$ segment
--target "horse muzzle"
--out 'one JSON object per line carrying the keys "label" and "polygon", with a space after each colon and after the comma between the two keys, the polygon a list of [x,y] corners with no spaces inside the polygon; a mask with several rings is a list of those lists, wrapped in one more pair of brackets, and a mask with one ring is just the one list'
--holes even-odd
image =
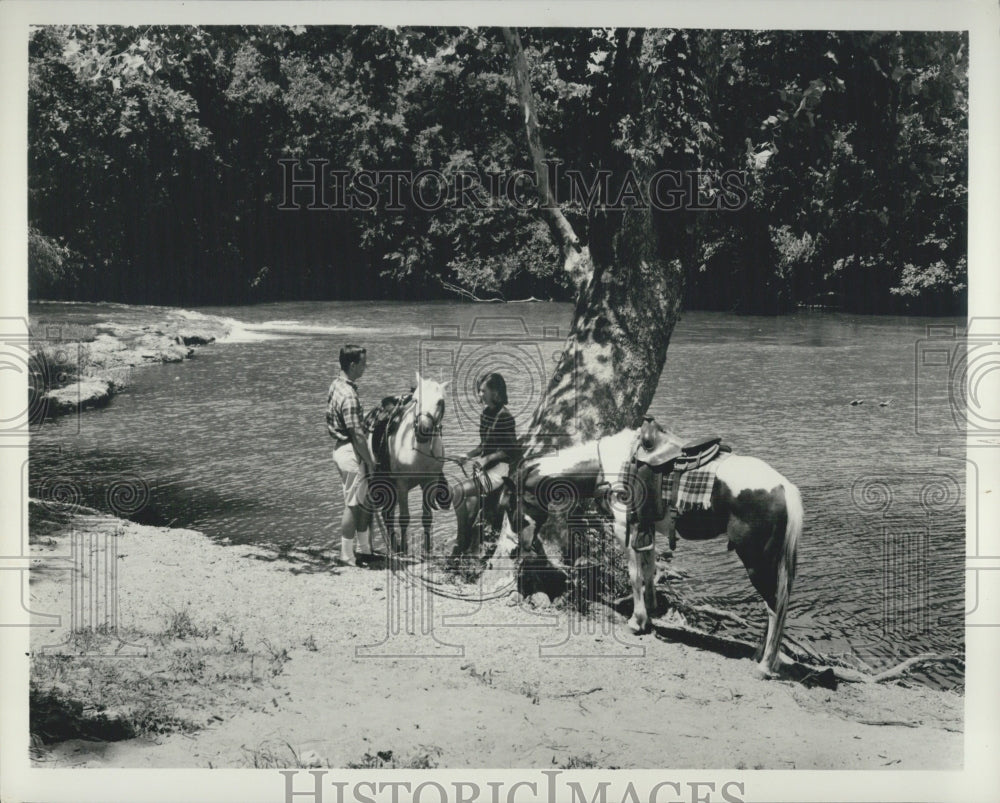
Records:
{"label": "horse muzzle", "polygon": [[433,437],[436,431],[437,427],[435,420],[430,414],[424,413],[417,417],[415,429],[415,434],[416,440],[420,443],[426,443]]}

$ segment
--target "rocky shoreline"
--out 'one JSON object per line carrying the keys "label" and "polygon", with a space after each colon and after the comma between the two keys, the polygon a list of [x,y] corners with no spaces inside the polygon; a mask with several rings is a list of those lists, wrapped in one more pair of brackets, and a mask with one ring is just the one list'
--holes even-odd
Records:
{"label": "rocky shoreline", "polygon": [[[30,353],[32,369],[29,382],[29,406],[33,422],[105,406],[119,393],[128,388],[134,370],[146,365],[180,362],[194,356],[197,347],[213,343],[227,335],[232,327],[227,320],[181,310],[162,310],[155,325],[127,324],[109,322],[95,323],[79,337],[32,339]],[[32,331],[41,330],[41,326],[34,322]]]}

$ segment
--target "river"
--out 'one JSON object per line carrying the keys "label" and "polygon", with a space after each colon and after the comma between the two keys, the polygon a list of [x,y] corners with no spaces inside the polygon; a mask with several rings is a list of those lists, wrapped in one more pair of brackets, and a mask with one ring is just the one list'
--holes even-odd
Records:
{"label": "river", "polygon": [[[762,457],[799,486],[806,508],[788,632],[826,653],[851,653],[877,668],[920,652],[963,652],[965,520],[964,436],[956,430],[941,364],[925,366],[921,357],[928,324],[964,326],[964,321],[808,312],[777,318],[690,312],[677,326],[650,412],[679,434],[721,434],[736,452]],[[199,349],[192,360],[137,370],[130,388],[106,408],[47,423],[31,439],[29,485],[36,496],[60,481],[72,484],[85,504],[106,508],[108,491],[117,480],[141,480],[144,491],[118,504],[142,522],[195,528],[218,540],[302,548],[329,547],[336,542],[343,501],[330,457],[324,417],[326,394],[341,344],[354,341],[369,348],[368,369],[359,386],[365,410],[386,394],[407,390],[419,365],[436,378],[451,380],[444,432],[447,452],[460,453],[476,445],[478,409],[473,392],[474,376],[495,369],[507,376],[513,414],[523,432],[571,317],[568,304],[477,305],[460,303],[304,302],[198,309],[239,321],[228,340]],[[720,540],[680,543],[674,562],[691,573],[683,590],[696,600],[726,607],[759,621],[759,603],[736,556]],[[31,314],[73,324],[155,317],[155,310],[110,304],[32,304]],[[447,552],[444,533],[453,532],[453,514],[439,514],[434,551]],[[931,677],[936,685],[961,685],[961,673],[950,664]]]}

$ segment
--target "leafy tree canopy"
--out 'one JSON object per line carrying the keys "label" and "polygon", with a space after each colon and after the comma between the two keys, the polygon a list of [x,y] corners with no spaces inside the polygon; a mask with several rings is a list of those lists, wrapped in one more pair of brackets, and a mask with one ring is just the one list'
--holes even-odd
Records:
{"label": "leafy tree canopy", "polygon": [[[33,296],[187,304],[297,298],[428,297],[460,292],[481,297],[570,297],[556,245],[526,191],[513,202],[486,178],[532,170],[503,37],[489,29],[305,27],[45,26],[32,31],[29,54],[29,144],[30,288]],[[607,204],[634,191],[624,167],[638,171],[638,185],[664,167],[690,172],[687,201],[706,208],[693,215],[659,217],[665,233],[686,238],[692,256],[686,302],[689,307],[775,312],[803,303],[833,304],[855,310],[954,313],[966,307],[968,48],[965,34],[944,32],[700,31],[571,29],[526,29],[522,33],[543,141],[555,168],[554,189],[573,229],[589,242],[608,222]],[[329,170],[426,170],[423,193],[462,186],[481,203],[448,204],[429,212],[404,192],[397,208],[389,209],[385,183],[374,208],[332,211],[280,209],[286,190],[282,159],[298,160],[297,177],[312,160],[327,160]],[[573,204],[574,191],[592,188],[603,170],[611,176],[589,205]],[[720,179],[739,180],[735,196]]]}

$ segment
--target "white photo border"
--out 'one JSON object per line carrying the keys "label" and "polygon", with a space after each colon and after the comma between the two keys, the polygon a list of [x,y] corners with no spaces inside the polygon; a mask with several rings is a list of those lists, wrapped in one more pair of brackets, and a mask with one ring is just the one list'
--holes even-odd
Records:
{"label": "white photo border", "polygon": [[[970,44],[969,272],[969,318],[1000,316],[1000,75],[1000,12],[995,1],[833,0],[825,3],[740,1],[656,3],[566,2],[400,2],[5,2],[0,5],[0,77],[4,109],[0,173],[5,179],[0,205],[2,259],[0,316],[27,318],[27,54],[29,26],[60,23],[135,24],[412,24],[552,26],[622,26],[768,29],[967,30]],[[1000,698],[996,668],[1000,663],[1000,630],[995,626],[966,628],[965,759],[963,771],[811,771],[679,770],[565,771],[563,779],[580,779],[589,789],[597,778],[611,781],[607,799],[618,801],[628,781],[650,785],[660,781],[742,783],[742,801],[952,801],[966,803],[993,801],[1000,784],[996,761],[1000,746]],[[28,628],[3,628],[0,661],[2,684],[0,739],[0,797],[12,801],[164,801],[191,800],[284,803],[286,778],[277,770],[163,770],[45,769],[30,766],[28,747]],[[1,555],[20,555],[27,504],[20,492],[27,459],[27,442],[23,448],[0,448],[0,508],[3,512]],[[413,782],[497,781],[508,791],[518,781],[535,781],[543,790],[547,779],[540,770],[485,769],[419,771],[330,771],[329,777],[352,784],[382,777]],[[970,546],[966,577],[1000,569],[1000,521],[990,514],[977,546]],[[994,507],[1000,495],[996,458],[979,465],[978,487],[992,491]],[[26,386],[5,379],[0,392],[25,398]],[[0,583],[18,582],[21,572],[0,570]],[[294,780],[297,792],[307,787],[309,771],[301,770]],[[1000,599],[978,600],[997,608],[993,621],[1000,621]],[[967,511],[967,533],[975,530],[974,512]],[[329,786],[324,800],[337,800]],[[976,488],[970,467],[968,489]],[[312,800],[299,794],[292,803]]]}

